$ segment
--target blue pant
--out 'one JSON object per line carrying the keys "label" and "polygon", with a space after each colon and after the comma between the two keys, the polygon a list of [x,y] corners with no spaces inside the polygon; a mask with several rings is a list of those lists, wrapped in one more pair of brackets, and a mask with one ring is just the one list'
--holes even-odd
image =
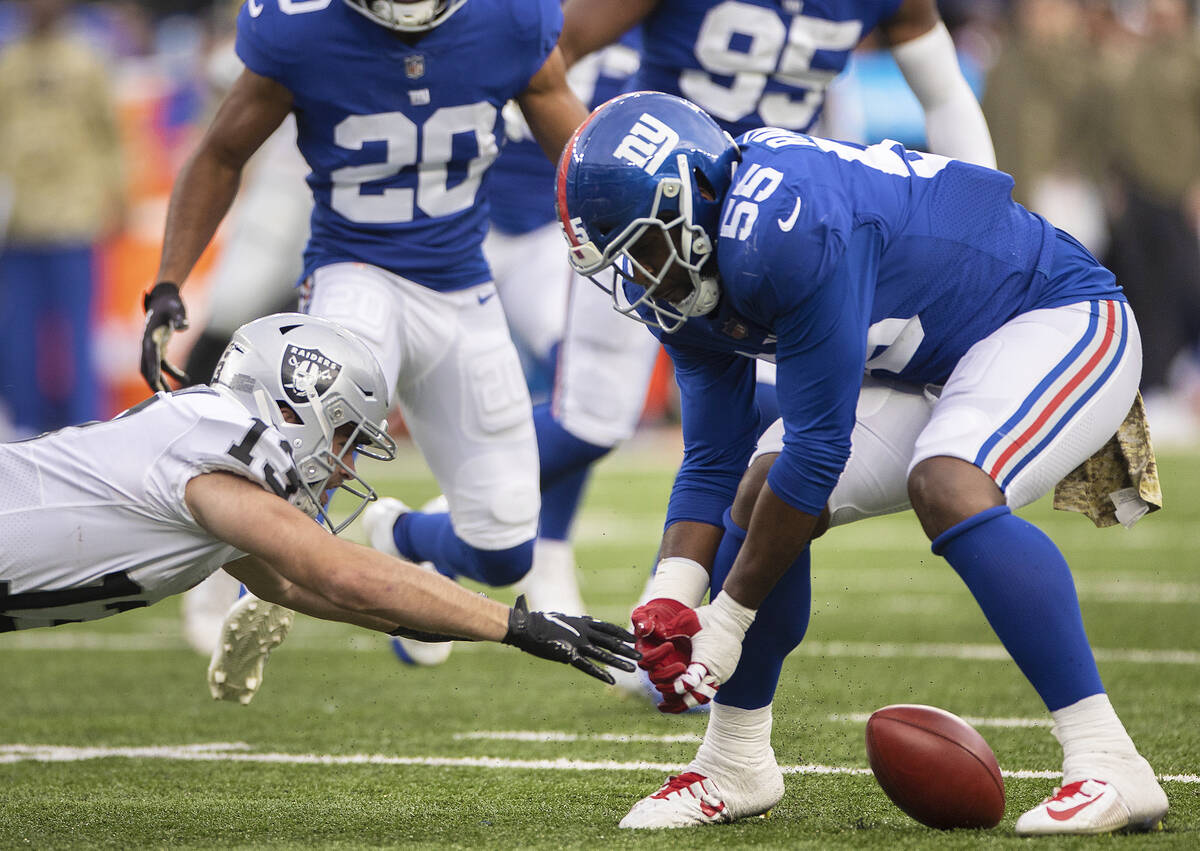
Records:
{"label": "blue pant", "polygon": [[17,429],[37,433],[98,418],[100,397],[91,352],[91,313],[94,291],[94,253],[91,246],[71,244],[39,247],[9,246],[0,251],[0,394]]}

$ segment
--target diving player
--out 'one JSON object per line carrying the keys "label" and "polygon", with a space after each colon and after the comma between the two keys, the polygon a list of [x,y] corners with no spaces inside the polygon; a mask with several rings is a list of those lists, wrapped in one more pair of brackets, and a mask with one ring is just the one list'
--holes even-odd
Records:
{"label": "diving player", "polygon": [[[608,683],[613,679],[597,662],[632,669],[620,656],[634,657],[620,628],[589,618],[527,612],[521,599],[513,610],[409,564],[335,537],[375,494],[354,468],[357,453],[381,460],[394,459],[395,444],[382,428],[389,385],[371,352],[353,335],[329,321],[297,314],[276,314],[238,328],[212,383],[170,393],[160,392],[108,422],[93,422],[0,446],[0,470],[6,484],[5,510],[0,515],[0,632],[91,620],[148,605],[183,591],[223,567],[264,600],[315,616],[394,634],[435,634],[506,642],[540,657],[567,663]],[[247,681],[260,679],[265,655],[256,645],[248,654],[227,657],[213,696],[245,693]],[[348,518],[336,524],[323,508],[324,495],[330,488],[344,490],[359,500]]]}

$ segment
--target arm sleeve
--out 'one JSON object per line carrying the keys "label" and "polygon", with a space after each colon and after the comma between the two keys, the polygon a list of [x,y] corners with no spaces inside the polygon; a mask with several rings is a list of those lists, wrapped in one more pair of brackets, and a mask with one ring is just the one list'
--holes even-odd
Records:
{"label": "arm sleeve", "polygon": [[754,403],[754,360],[739,355],[707,351],[668,344],[666,348],[674,363],[676,379],[680,389],[684,458],[673,485],[668,507],[666,527],[680,521],[697,521],[721,527],[723,513],[731,504],[755,444],[758,428],[758,413]]}
{"label": "arm sleeve", "polygon": [[995,153],[984,115],[959,66],[953,42],[943,22],[939,21],[929,32],[892,47],[892,53],[906,80],[925,111],[927,143],[930,151],[991,168],[996,168]]}
{"label": "arm sleeve", "polygon": [[794,305],[777,321],[777,393],[785,431],[783,452],[768,473],[768,483],[776,495],[795,508],[816,516],[825,506],[849,456],[857,400],[865,366],[867,330],[882,238],[873,226],[861,226],[852,232],[847,248],[830,277],[810,289],[802,304]]}

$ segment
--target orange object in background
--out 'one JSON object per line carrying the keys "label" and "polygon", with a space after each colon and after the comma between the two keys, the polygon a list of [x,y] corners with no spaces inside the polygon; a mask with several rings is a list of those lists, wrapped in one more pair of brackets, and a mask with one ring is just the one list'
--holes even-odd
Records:
{"label": "orange object in background", "polygon": [[[155,281],[169,196],[177,170],[194,146],[194,130],[168,130],[163,116],[171,93],[169,80],[150,63],[137,63],[122,69],[116,80],[119,117],[126,154],[128,213],[124,232],[104,244],[98,253],[98,286],[93,313],[96,372],[105,386],[103,416],[111,416],[147,397],[151,392],[139,372],[143,318],[142,295]],[[215,240],[199,261],[184,292],[193,329],[202,324],[206,277],[216,253]],[[190,332],[174,335],[170,349],[172,362],[181,364],[191,343]]]}

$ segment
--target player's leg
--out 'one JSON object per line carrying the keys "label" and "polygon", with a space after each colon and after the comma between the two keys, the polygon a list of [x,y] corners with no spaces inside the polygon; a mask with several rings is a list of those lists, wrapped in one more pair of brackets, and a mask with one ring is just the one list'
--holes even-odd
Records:
{"label": "player's leg", "polygon": [[[392,540],[400,554],[416,562],[430,561],[445,575],[464,576],[494,586],[509,585],[523,577],[530,567],[538,511],[537,452],[528,394],[498,297],[490,284],[450,293],[439,293],[381,272],[404,302],[400,325],[390,331],[401,342],[393,374],[400,375],[395,394],[410,432],[448,500],[449,514],[402,511],[392,525]],[[313,299],[314,312],[320,303],[320,269]]]}
{"label": "player's leg", "polygon": [[933,544],[933,551],[947,559],[968,586],[1000,640],[1051,711],[1064,752],[1063,792],[1021,818],[1017,831],[1028,833],[1101,832],[1126,826],[1145,827],[1160,820],[1167,802],[1147,763],[1139,755],[1106,697],[1084,628],[1070,570],[1059,549],[1040,529],[1012,514],[1010,509],[1033,501],[1102,446],[1121,424],[1137,391],[1141,362],[1140,340],[1131,312],[1123,302],[1102,301],[1032,312],[1019,316],[968,351],[948,380],[928,426],[917,441],[908,485],[914,508]]}
{"label": "player's leg", "polygon": [[[626,827],[663,827],[726,821],[766,811],[783,797],[783,781],[771,747],[772,703],[785,657],[804,639],[811,602],[809,550],[805,550],[765,600],[745,637],[740,664],[714,700],[704,740],[685,773],[655,793],[638,802],[621,824]],[[829,510],[817,532],[822,533],[830,517],[835,525],[908,508],[905,479],[915,440],[928,421],[933,402],[921,389],[866,379],[859,397],[850,459],[830,499]],[[779,420],[763,433],[730,511],[724,516],[725,530],[713,567],[713,594],[720,589],[744,541],[754,503],[783,444],[783,424]]]}

